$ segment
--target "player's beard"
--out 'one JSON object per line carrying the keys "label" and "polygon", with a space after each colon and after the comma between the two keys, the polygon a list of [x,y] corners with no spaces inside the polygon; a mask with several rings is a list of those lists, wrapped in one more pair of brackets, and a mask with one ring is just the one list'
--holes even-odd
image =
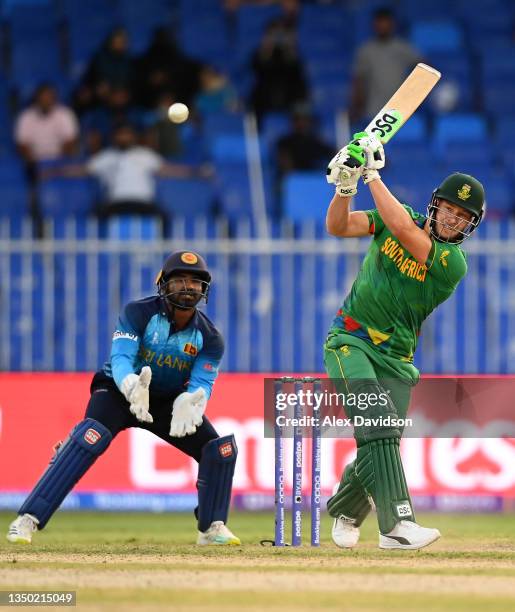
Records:
{"label": "player's beard", "polygon": [[188,290],[184,290],[169,294],[166,298],[171,307],[178,308],[182,310],[189,310],[195,308],[203,296],[200,292]]}

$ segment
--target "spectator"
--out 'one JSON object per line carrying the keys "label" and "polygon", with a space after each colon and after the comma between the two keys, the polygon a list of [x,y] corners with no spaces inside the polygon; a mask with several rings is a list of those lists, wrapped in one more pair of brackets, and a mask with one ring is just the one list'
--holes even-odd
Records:
{"label": "spectator", "polygon": [[132,103],[131,91],[124,87],[117,86],[110,89],[104,105],[93,109],[85,113],[81,121],[81,125],[84,143],[86,151],[90,154],[94,154],[98,152],[107,145],[109,139],[115,127],[122,123],[129,123],[138,128],[142,128],[143,115],[139,108],[135,107]]}
{"label": "spectator", "polygon": [[300,105],[295,108],[292,118],[292,130],[277,142],[277,156],[279,171],[281,176],[293,171],[305,171],[321,169],[327,165],[327,161],[334,155],[334,148],[322,140],[316,133],[312,115],[307,105]]}
{"label": "spectator", "polygon": [[75,107],[79,114],[96,107],[107,103],[111,90],[120,88],[131,91],[134,79],[134,63],[128,52],[129,41],[125,29],[117,28],[109,36],[101,48],[94,56],[86,72],[83,80],[75,96]]}
{"label": "spectator", "polygon": [[225,75],[218,71],[213,67],[205,65],[200,72],[200,86],[201,90],[195,99],[195,108],[201,115],[205,115],[213,113],[234,112],[238,110],[238,101],[237,94]]}
{"label": "spectator", "polygon": [[199,88],[199,80],[200,64],[183,53],[165,28],[159,28],[155,32],[151,43],[147,51],[138,61],[136,101],[147,108],[155,108],[161,95],[165,92],[172,92],[177,100],[190,105]]}
{"label": "spectator", "polygon": [[269,111],[290,111],[294,105],[307,99],[307,89],[302,65],[298,55],[295,33],[290,28],[285,26],[280,18],[268,24],[261,43],[253,58],[252,63],[255,79],[255,85],[252,95],[251,102],[254,109],[259,116]]}
{"label": "spectator", "polygon": [[409,43],[395,35],[396,24],[393,12],[387,8],[379,8],[374,13],[372,25],[375,36],[358,48],[353,67],[353,79],[350,96],[351,100],[349,112],[351,121],[356,121],[374,116],[397,89],[408,73],[421,59],[419,54]]}
{"label": "spectator", "polygon": [[52,160],[64,156],[71,155],[75,152],[79,130],[76,118],[72,110],[60,104],[55,88],[49,84],[43,84],[36,90],[31,105],[21,113],[16,122],[15,129],[15,141],[20,154],[29,166],[33,166],[35,162],[43,160]]}
{"label": "spectator", "polygon": [[96,211],[100,219],[119,214],[138,214],[159,216],[166,222],[166,216],[155,202],[155,176],[186,178],[196,175],[207,175],[206,167],[197,168],[190,166],[167,163],[162,157],[148,147],[138,145],[136,130],[129,124],[124,123],[116,127],[113,134],[113,145],[91,157],[85,165],[72,165],[46,170],[45,179],[55,175],[70,176],[78,176],[91,175],[98,179],[104,193],[104,200]]}

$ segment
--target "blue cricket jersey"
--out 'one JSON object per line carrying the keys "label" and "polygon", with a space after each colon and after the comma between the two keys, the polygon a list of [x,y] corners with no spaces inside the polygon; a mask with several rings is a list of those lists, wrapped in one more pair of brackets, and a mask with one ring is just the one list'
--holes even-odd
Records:
{"label": "blue cricket jersey", "polygon": [[113,336],[110,360],[104,364],[103,370],[106,375],[112,377],[119,389],[124,378],[131,373],[139,374],[142,368],[148,365],[152,370],[150,392],[155,394],[175,396],[184,391],[194,391],[200,387],[204,389],[208,399],[217,376],[224,349],[223,338],[206,315],[197,310],[187,326],[179,331],[175,331],[173,322],[169,320],[164,306],[159,296],[152,296],[128,303],[121,314]]}

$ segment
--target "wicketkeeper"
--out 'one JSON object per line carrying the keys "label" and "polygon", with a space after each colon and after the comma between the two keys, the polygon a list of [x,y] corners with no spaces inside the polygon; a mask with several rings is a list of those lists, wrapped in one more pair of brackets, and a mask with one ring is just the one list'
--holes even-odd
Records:
{"label": "wicketkeeper", "polygon": [[[477,228],[484,214],[484,189],[480,182],[467,174],[455,173],[447,177],[434,191],[424,216],[397,201],[382,181],[378,172],[385,164],[384,150],[378,139],[363,132],[354,135],[353,142],[339,151],[330,163],[327,172],[327,181],[336,185],[336,192],[328,208],[326,221],[329,234],[341,237],[355,237],[371,235],[373,239],[354,284],[334,320],[324,347],[325,365],[330,378],[337,379],[339,390],[373,394],[384,393],[384,380],[394,381],[386,407],[369,405],[366,412],[358,411],[361,416],[405,418],[409,404],[411,388],[419,380],[419,372],[413,364],[413,357],[422,323],[436,307],[451,296],[467,271],[466,257],[459,245]],[[358,543],[360,526],[374,504],[377,511],[380,548],[419,549],[440,538],[439,530],[421,527],[416,522],[399,451],[402,430],[396,427],[376,425],[368,427],[355,427],[354,434],[357,445],[357,459],[345,467],[342,478],[328,502],[328,511],[334,519],[332,538],[338,546],[349,549]],[[376,209],[350,212],[349,205],[361,176],[370,190]]]}
{"label": "wicketkeeper", "polygon": [[180,250],[167,258],[156,280],[158,295],[131,302],[124,308],[113,336],[110,361],[92,378],[90,398],[84,419],[74,427],[66,441],[59,447],[43,475],[19,510],[18,516],[10,526],[7,538],[10,542],[30,543],[35,529],[42,529],[73,487],[106,449],[118,433],[129,427],[140,427],[150,431],[198,462],[198,506],[195,511],[198,524],[197,545],[240,545],[240,540],[226,527],[237,451],[234,435],[220,437],[204,414],[224,351],[223,339],[212,323],[196,306],[202,300],[207,302],[211,276],[204,260],[198,253]]}

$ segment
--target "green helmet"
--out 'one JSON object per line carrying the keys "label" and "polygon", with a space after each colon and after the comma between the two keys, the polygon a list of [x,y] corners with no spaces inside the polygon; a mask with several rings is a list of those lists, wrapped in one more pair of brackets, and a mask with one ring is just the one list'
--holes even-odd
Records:
{"label": "green helmet", "polygon": [[[460,243],[472,233],[477,227],[482,219],[485,209],[485,195],[483,185],[475,178],[467,174],[456,172],[447,177],[443,181],[433,192],[430,204],[428,206],[428,218],[430,222],[430,233],[437,240],[456,243]],[[436,215],[438,204],[440,198],[459,206],[474,215],[468,226],[463,231],[459,231],[456,238],[443,240],[440,236],[437,228]]]}

